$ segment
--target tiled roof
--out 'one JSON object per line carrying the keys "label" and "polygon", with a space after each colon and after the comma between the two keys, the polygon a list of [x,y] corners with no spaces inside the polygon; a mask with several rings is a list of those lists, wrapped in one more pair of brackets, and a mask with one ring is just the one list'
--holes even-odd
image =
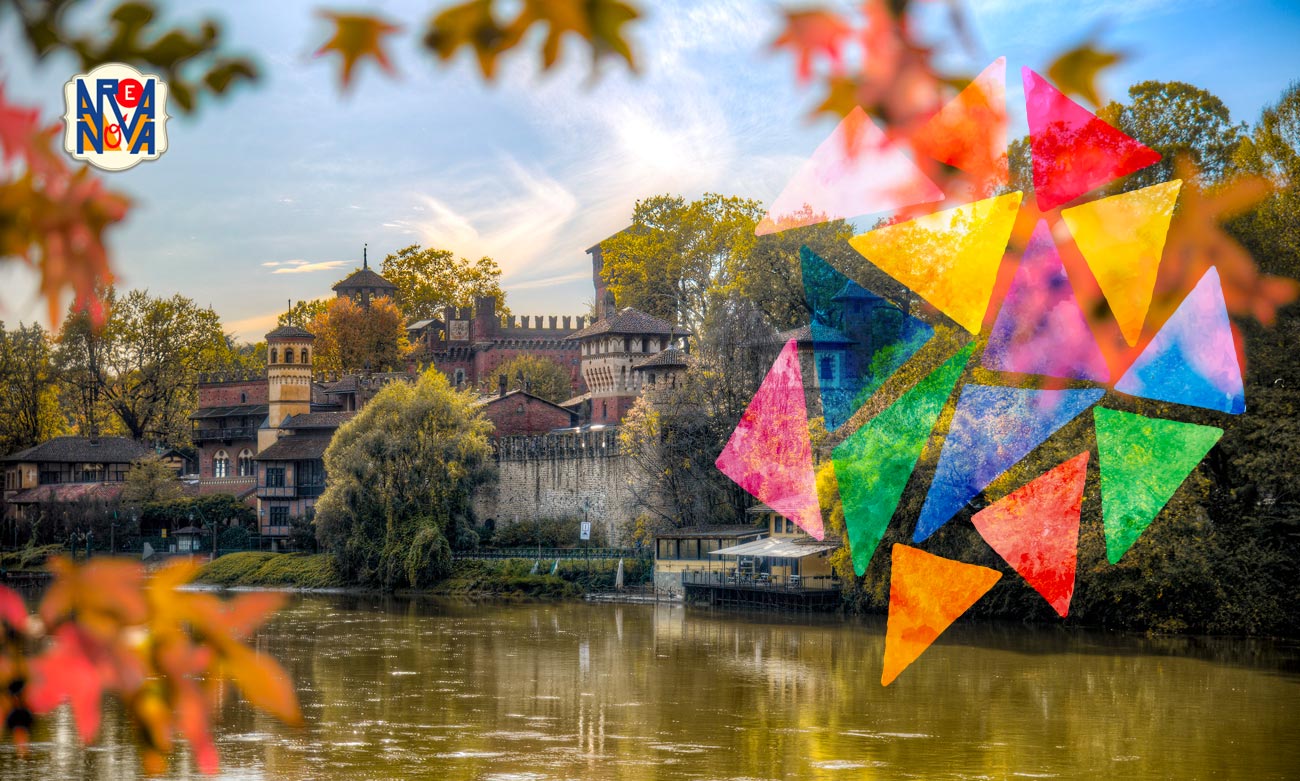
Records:
{"label": "tiled roof", "polygon": [[395,290],[397,286],[367,267],[357,270],[344,279],[334,285],[332,289],[336,291],[349,289],[376,288]]}
{"label": "tiled roof", "polygon": [[297,339],[309,338],[314,339],[314,335],[310,332],[300,327],[289,325],[283,325],[266,334],[266,339],[281,338],[299,338]]}
{"label": "tiled roof", "polygon": [[559,406],[566,408],[575,407],[591,399],[591,394],[589,392],[563,401],[559,403]]}
{"label": "tiled roof", "polygon": [[853,344],[855,341],[833,328],[820,324],[809,324],[777,334],[774,340],[775,343],[784,344],[794,338],[800,346],[809,345],[824,346]]}
{"label": "tiled roof", "polygon": [[672,538],[683,539],[706,537],[729,537],[733,538],[757,534],[766,534],[768,530],[767,525],[746,525],[735,524],[700,527],[681,528],[655,534],[656,539]]}
{"label": "tiled roof", "polygon": [[632,370],[640,370],[661,367],[674,367],[689,366],[693,359],[682,350],[676,347],[670,347],[634,365]]}
{"label": "tiled roof", "polygon": [[116,499],[120,496],[124,487],[123,483],[70,483],[41,485],[18,492],[9,498],[9,502],[15,504],[34,504],[48,501],[67,502],[88,499],[98,499],[108,501]]}
{"label": "tiled roof", "polygon": [[867,290],[853,280],[848,280],[845,285],[836,295],[832,297],[831,301],[850,300],[884,300],[883,298]]}
{"label": "tiled roof", "polygon": [[286,419],[280,428],[293,430],[314,429],[335,429],[356,415],[356,411],[327,411],[323,412],[313,412],[295,415]]}
{"label": "tiled roof", "polygon": [[221,407],[211,407],[201,408],[189,416],[190,419],[202,419],[236,417],[265,417],[270,409],[268,404],[256,404],[254,405],[241,405]]}
{"label": "tiled roof", "polygon": [[22,451],[8,456],[3,460],[11,462],[102,463],[129,463],[152,453],[152,448],[140,442],[124,437],[101,437],[93,442],[87,437],[75,436],[64,436],[54,438]]}
{"label": "tiled roof", "polygon": [[683,335],[688,333],[682,329],[676,329],[668,322],[659,318],[630,307],[625,307],[610,317],[603,318],[584,328],[566,337],[566,339],[579,339],[604,333],[627,334],[646,334]]}
{"label": "tiled roof", "polygon": [[287,461],[317,459],[322,457],[332,437],[328,435],[310,434],[296,434],[282,437],[257,455],[255,461]]}
{"label": "tiled roof", "polygon": [[555,403],[543,398],[519,389],[515,389],[503,395],[498,394],[484,395],[475,400],[475,404],[479,406],[487,406],[499,402],[521,396],[526,398],[561,410],[567,413],[571,413],[569,409],[565,409],[563,405]]}

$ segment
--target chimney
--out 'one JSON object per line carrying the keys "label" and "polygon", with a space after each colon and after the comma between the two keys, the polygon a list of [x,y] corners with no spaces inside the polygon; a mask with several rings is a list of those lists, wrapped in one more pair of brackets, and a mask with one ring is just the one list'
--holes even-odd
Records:
{"label": "chimney", "polygon": [[499,375],[498,376],[498,392],[500,397],[506,396],[508,379],[504,373]]}

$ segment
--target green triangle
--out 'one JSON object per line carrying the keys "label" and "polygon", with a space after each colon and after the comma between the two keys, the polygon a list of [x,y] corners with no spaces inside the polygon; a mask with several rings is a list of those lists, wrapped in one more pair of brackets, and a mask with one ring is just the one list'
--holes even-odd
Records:
{"label": "green triangle", "polygon": [[856,574],[863,575],[900,501],[911,474],[937,420],[974,349],[974,345],[968,345],[902,395],[899,399],[852,434],[832,451],[832,460],[844,511],[846,528]]}
{"label": "green triangle", "polygon": [[1126,553],[1223,434],[1219,428],[1154,418],[1097,407],[1094,417],[1100,467],[1103,520],[1108,560],[1114,565]]}

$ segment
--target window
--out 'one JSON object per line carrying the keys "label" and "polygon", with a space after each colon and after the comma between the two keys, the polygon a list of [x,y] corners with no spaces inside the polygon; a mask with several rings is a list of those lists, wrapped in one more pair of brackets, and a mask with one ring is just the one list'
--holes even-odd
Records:
{"label": "window", "polygon": [[266,470],[266,487],[284,487],[285,483],[285,468],[281,466],[277,467],[268,467]]}
{"label": "window", "polygon": [[656,376],[654,372],[650,372],[648,378],[648,383],[650,387],[654,387],[656,383]]}
{"label": "window", "polygon": [[457,388],[463,385],[465,381],[465,373],[463,369],[456,369],[454,376],[454,383]]}
{"label": "window", "polygon": [[786,518],[784,522],[785,528],[785,533],[792,534],[796,531],[794,522],[790,519]]}
{"label": "window", "polygon": [[220,450],[215,455],[213,461],[213,476],[216,478],[224,478],[229,476],[230,460],[226,451]]}
{"label": "window", "polygon": [[244,405],[247,401],[247,395],[245,392],[241,392],[240,395],[240,403]]}
{"label": "window", "polygon": [[835,378],[835,364],[833,356],[823,356],[819,363],[819,371],[818,375],[820,380],[827,381],[833,381]]}
{"label": "window", "polygon": [[86,463],[76,465],[75,469],[74,482],[99,482],[103,480],[103,464],[94,464]]}
{"label": "window", "polygon": [[269,508],[269,526],[289,526],[289,506],[273,506]]}
{"label": "window", "polygon": [[677,558],[677,540],[673,539],[661,539],[657,541],[657,558],[661,560],[673,560]]}
{"label": "window", "polygon": [[309,353],[309,349],[305,347],[301,349],[301,362],[305,364],[310,362]]}
{"label": "window", "polygon": [[272,347],[270,351],[270,363],[274,364],[278,362],[277,353],[277,348]]}
{"label": "window", "polygon": [[608,410],[607,401],[602,401],[602,421],[607,420],[608,416]]}
{"label": "window", "polygon": [[695,539],[686,539],[680,541],[680,558],[685,559],[696,560],[700,558],[700,549],[699,540]]}
{"label": "window", "polygon": [[700,541],[700,550],[701,558],[707,560],[711,560],[710,553],[721,548],[720,540],[716,539],[704,539]]}
{"label": "window", "polygon": [[246,448],[240,452],[238,460],[238,476],[243,477],[253,476],[255,473],[255,464],[253,460],[253,454],[251,450]]}
{"label": "window", "polygon": [[291,365],[294,361],[294,352],[292,348],[286,348],[285,353],[284,362]]}

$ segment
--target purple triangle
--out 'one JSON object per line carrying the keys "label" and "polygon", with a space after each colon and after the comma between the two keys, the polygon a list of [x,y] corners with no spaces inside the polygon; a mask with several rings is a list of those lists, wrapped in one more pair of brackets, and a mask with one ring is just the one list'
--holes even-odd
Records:
{"label": "purple triangle", "polygon": [[1068,279],[1046,221],[1040,221],[1035,229],[995,323],[981,363],[987,368],[1000,371],[1106,382],[1110,379],[1109,368],[1095,340]]}

